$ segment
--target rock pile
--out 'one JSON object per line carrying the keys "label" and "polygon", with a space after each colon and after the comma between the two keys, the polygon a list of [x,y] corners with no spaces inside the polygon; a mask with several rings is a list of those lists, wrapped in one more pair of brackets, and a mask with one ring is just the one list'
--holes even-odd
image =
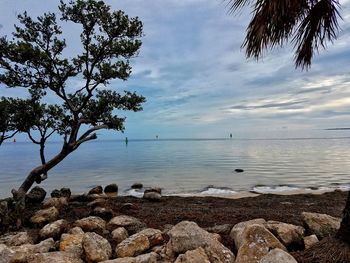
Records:
{"label": "rock pile", "polygon": [[[0,263],[13,263],[17,262],[28,263],[81,263],[85,262],[90,263],[100,262],[107,263],[281,263],[296,263],[295,259],[289,253],[294,247],[309,247],[323,237],[334,234],[339,225],[339,219],[324,215],[313,213],[303,213],[304,226],[298,226],[276,221],[267,221],[261,218],[243,222],[233,225],[217,225],[204,229],[190,221],[182,221],[173,226],[167,225],[160,229],[150,228],[138,219],[134,217],[120,214],[108,217],[101,217],[96,215],[80,218],[71,223],[60,217],[60,209],[70,202],[69,197],[58,194],[44,202],[41,210],[36,211],[30,221],[40,230],[34,238],[29,232],[8,233],[0,237]],[[233,247],[226,247],[221,242],[221,235],[229,236]],[[104,202],[97,198],[89,204],[93,208]],[[101,188],[97,188],[91,195],[101,194]],[[160,195],[160,191],[153,190],[147,193],[156,193]],[[113,191],[118,190],[113,185]]]}

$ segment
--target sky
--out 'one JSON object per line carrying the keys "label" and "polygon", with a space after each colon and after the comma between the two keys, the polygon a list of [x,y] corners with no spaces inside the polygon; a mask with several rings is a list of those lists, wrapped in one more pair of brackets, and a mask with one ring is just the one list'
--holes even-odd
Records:
{"label": "sky", "polygon": [[[132,0],[125,1],[105,0],[114,9],[122,9],[131,17],[138,16],[144,25],[143,45],[138,56],[132,62],[133,73],[127,82],[115,81],[110,84],[111,89],[135,91],[146,97],[147,101],[143,106],[144,110],[136,113],[122,112],[120,114],[127,117],[125,133],[99,132],[102,138],[153,139],[157,135],[161,138],[223,138],[232,133],[235,138],[257,138],[308,137],[328,133],[323,129],[337,127],[350,127],[350,47],[350,0],[339,1],[342,5],[339,38],[316,55],[311,68],[307,71],[295,69],[292,50],[290,46],[267,51],[261,60],[246,59],[241,46],[250,17],[250,10],[246,9],[235,15],[229,14],[226,4],[223,0]],[[13,30],[17,15],[26,10],[29,15],[37,16],[45,12],[57,12],[58,0],[41,1],[37,0],[0,0],[0,35],[9,35]],[[74,50],[79,33],[75,27],[63,27],[68,45]],[[1,87],[0,95],[11,96],[21,96],[25,93],[22,89],[11,90]],[[350,131],[343,131],[341,135],[350,135]]]}

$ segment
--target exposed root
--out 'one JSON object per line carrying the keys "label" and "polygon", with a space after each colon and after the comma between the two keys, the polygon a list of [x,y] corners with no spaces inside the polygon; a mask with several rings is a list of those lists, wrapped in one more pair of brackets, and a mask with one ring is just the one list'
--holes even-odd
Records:
{"label": "exposed root", "polygon": [[299,252],[292,253],[296,260],[300,263],[350,263],[350,245],[340,240],[333,237],[329,237],[323,239],[311,247],[303,251]]}

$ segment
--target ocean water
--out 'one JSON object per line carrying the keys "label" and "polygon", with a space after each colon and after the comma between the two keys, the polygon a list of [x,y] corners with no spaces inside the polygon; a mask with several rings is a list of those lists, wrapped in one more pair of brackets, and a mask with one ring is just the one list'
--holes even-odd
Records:
{"label": "ocean water", "polygon": [[[119,192],[123,195],[142,195],[136,191],[129,189],[134,182],[141,182],[146,187],[158,186],[163,189],[163,193],[168,195],[179,194],[187,195],[198,194],[207,194],[226,195],[242,191],[273,192],[303,189],[350,189],[350,137],[339,138],[277,139],[263,140],[211,139],[143,140],[130,140],[127,146],[124,141],[101,141],[89,142],[82,146],[49,172],[49,178],[41,184],[48,191],[63,187],[70,187],[74,193],[82,193],[94,186],[115,183],[119,185]],[[16,142],[18,143],[7,142],[0,147],[0,197],[10,196],[11,189],[19,186],[30,170],[39,164],[38,147],[32,143]],[[56,153],[60,147],[60,143],[49,143],[46,149],[48,158]],[[241,173],[234,172],[237,168],[245,170]]]}

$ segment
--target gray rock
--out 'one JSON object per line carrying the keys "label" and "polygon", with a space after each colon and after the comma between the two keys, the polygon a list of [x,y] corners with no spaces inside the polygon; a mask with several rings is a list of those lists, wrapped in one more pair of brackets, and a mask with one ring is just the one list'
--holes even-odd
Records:
{"label": "gray rock", "polygon": [[118,257],[134,257],[140,254],[141,254],[150,248],[150,244],[148,239],[147,236],[137,233],[124,240],[120,243],[117,246],[115,250]]}
{"label": "gray rock", "polygon": [[150,201],[160,201],[162,196],[157,192],[146,192],[145,194],[144,192],[143,198]]}
{"label": "gray rock", "polygon": [[50,207],[50,208],[39,210],[32,216],[30,220],[32,223],[41,225],[45,223],[49,223],[54,221],[57,220],[59,213],[59,211],[54,207]]}
{"label": "gray rock", "polygon": [[111,246],[107,240],[101,236],[93,232],[88,232],[90,233],[85,233],[82,244],[85,255],[86,261],[91,262],[96,262],[105,261],[109,259],[112,255],[112,250]]}
{"label": "gray rock", "polygon": [[112,238],[116,243],[117,244],[121,243],[124,240],[129,237],[127,230],[123,227],[119,227],[114,230],[113,230],[111,234],[112,234]]}
{"label": "gray rock", "polygon": [[35,186],[35,187],[31,189],[29,193],[27,194],[25,199],[26,203],[30,204],[31,203],[40,203],[44,200],[46,195],[46,191],[42,188],[38,186]]}
{"label": "gray rock", "polygon": [[337,218],[324,214],[315,213],[303,212],[302,215],[302,219],[311,233],[317,235],[317,237],[322,238],[335,235],[337,231],[340,227],[341,219]]}
{"label": "gray rock", "polygon": [[68,223],[66,220],[63,219],[53,222],[46,225],[40,230],[39,235],[42,239],[52,238],[56,239],[57,238],[67,229]]}
{"label": "gray rock", "polygon": [[84,232],[95,232],[99,234],[103,234],[103,233],[106,228],[106,223],[102,218],[95,216],[88,216],[90,217],[83,218],[76,221],[75,220],[75,225],[83,229]]}
{"label": "gray rock", "polygon": [[64,252],[52,252],[48,253],[42,253],[31,255],[28,257],[27,262],[30,263],[84,263],[80,258],[76,257],[76,255],[70,253]]}
{"label": "gray rock", "polygon": [[245,221],[235,224],[230,233],[230,238],[235,241],[234,242],[237,249],[241,246],[242,240],[242,236],[243,232],[247,226],[254,224],[259,224],[263,225],[266,224],[266,220],[261,218],[257,218],[259,219],[254,219],[247,221]]}
{"label": "gray rock", "polygon": [[258,263],[298,263],[293,256],[292,256],[288,253],[278,248],[276,248],[272,250],[259,261]]}
{"label": "gray rock", "polygon": [[235,261],[235,257],[233,253],[219,242],[213,238],[211,234],[198,226],[195,222],[183,221],[176,225],[168,232],[169,238],[170,238],[166,248],[168,256],[171,256],[182,253],[185,253],[190,250],[194,250],[200,247],[204,248],[204,249],[210,260],[210,261],[219,260],[224,263],[232,263]]}
{"label": "gray rock", "polygon": [[79,227],[75,227],[71,229],[70,229],[68,233],[71,234],[84,234],[84,231]]}
{"label": "gray rock", "polygon": [[260,224],[253,224],[245,227],[245,228],[242,234],[242,239],[241,244],[238,251],[235,263],[255,263],[260,261],[263,257],[269,253],[269,251],[275,248],[279,248],[286,251],[287,250],[281,242],[268,230],[264,226]]}
{"label": "gray rock", "polygon": [[275,235],[285,246],[289,246],[293,244],[303,245],[302,244],[305,230],[303,227],[285,223],[274,221],[268,221],[266,225],[265,225],[267,229]]}
{"label": "gray rock", "polygon": [[119,227],[123,227],[128,231],[129,235],[135,234],[136,233],[146,228],[146,225],[142,222],[136,218],[134,217],[124,215],[120,215],[113,218],[108,222],[107,227],[108,230],[112,231],[117,228]]}

